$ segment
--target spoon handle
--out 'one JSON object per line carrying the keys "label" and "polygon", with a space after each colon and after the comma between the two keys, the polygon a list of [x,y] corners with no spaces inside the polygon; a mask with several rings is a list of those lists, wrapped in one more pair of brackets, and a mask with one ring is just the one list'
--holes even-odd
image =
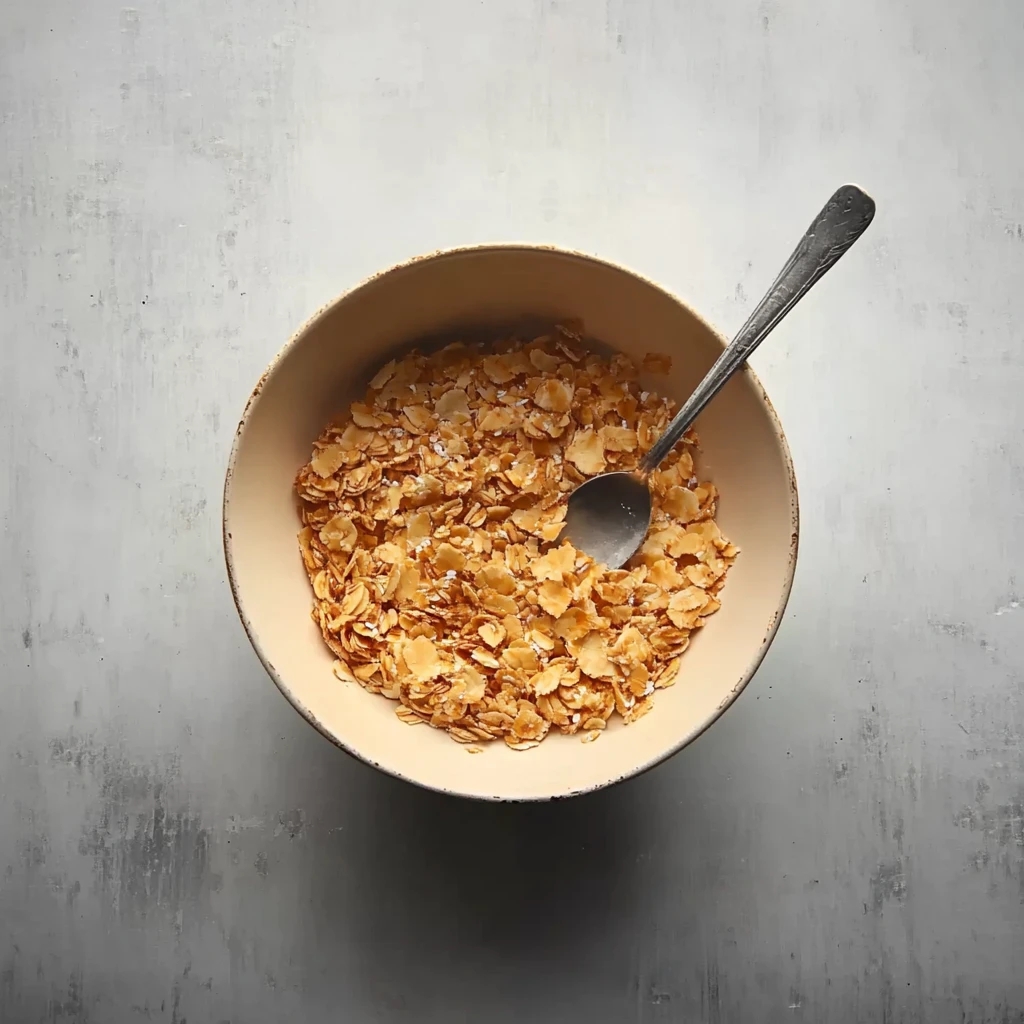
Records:
{"label": "spoon handle", "polygon": [[641,462],[639,471],[645,475],[655,469],[674,447],[686,430],[725,384],[746,362],[748,357],[809,290],[840,258],[868,227],[875,213],[875,201],[855,185],[849,184],[840,187],[829,200],[807,230],[771,287],[734,338]]}

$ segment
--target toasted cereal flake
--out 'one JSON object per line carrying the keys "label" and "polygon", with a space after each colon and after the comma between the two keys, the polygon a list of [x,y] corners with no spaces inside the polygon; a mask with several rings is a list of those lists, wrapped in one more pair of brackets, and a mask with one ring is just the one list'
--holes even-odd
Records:
{"label": "toasted cereal flake", "polygon": [[674,684],[676,680],[681,664],[680,658],[676,658],[662,667],[654,677],[653,681],[655,688],[665,688]]}
{"label": "toasted cereal flake", "polygon": [[487,677],[471,665],[464,665],[461,670],[459,679],[463,686],[462,699],[469,704],[478,704],[484,697],[486,693]]}
{"label": "toasted cereal flake", "polygon": [[542,510],[538,509],[520,509],[512,512],[512,521],[518,528],[526,532],[531,533],[535,531],[539,527],[541,522]]}
{"label": "toasted cereal flake", "polygon": [[642,632],[634,626],[625,626],[610,651],[610,657],[624,667],[633,669],[644,668],[644,682],[647,676],[645,665],[650,660],[652,653],[651,646]]}
{"label": "toasted cereal flake", "polygon": [[508,430],[514,423],[514,415],[508,408],[488,408],[480,417],[478,424],[478,430],[499,435]]}
{"label": "toasted cereal flake", "polygon": [[351,551],[356,543],[358,532],[356,526],[349,517],[339,513],[329,520],[320,530],[319,538],[329,551]]}
{"label": "toasted cereal flake", "polygon": [[422,716],[417,714],[409,708],[403,705],[399,705],[395,710],[396,716],[404,723],[410,725],[417,725],[422,724],[427,720]]}
{"label": "toasted cereal flake", "polygon": [[714,572],[706,565],[698,563],[693,565],[686,566],[683,571],[684,575],[692,584],[701,588],[706,589],[713,585],[717,578]]}
{"label": "toasted cereal flake", "polygon": [[401,567],[394,595],[395,603],[402,604],[410,603],[416,595],[421,582],[421,575],[417,566],[412,563],[407,563]]}
{"label": "toasted cereal flake", "polygon": [[667,611],[669,619],[679,628],[692,628],[695,623],[696,617],[707,603],[708,599],[704,591],[697,587],[692,586],[674,594],[668,603]]}
{"label": "toasted cereal flake", "polygon": [[566,451],[565,457],[575,465],[580,472],[590,475],[601,473],[606,467],[603,441],[599,433],[595,432],[593,428],[588,426],[584,429],[577,430]]}
{"label": "toasted cereal flake", "polygon": [[559,536],[566,524],[563,520],[559,522],[548,522],[541,524],[539,531],[539,535],[542,540],[549,542],[555,541]]}
{"label": "toasted cereal flake", "polygon": [[556,379],[547,379],[542,382],[534,394],[534,400],[537,405],[544,410],[561,413],[565,413],[570,410],[574,391],[572,385],[562,380]]}
{"label": "toasted cereal flake", "polygon": [[668,514],[680,520],[684,523],[688,523],[697,518],[700,512],[700,502],[694,491],[682,486],[673,486],[668,491],[663,500],[663,507]]}
{"label": "toasted cereal flake", "polygon": [[660,374],[668,374],[671,369],[672,361],[670,356],[663,354],[649,352],[644,356],[640,367],[646,372]]}
{"label": "toasted cereal flake", "polygon": [[375,415],[370,407],[363,403],[352,403],[350,411],[353,422],[359,427],[367,429],[376,429],[382,426],[383,422],[379,417]]}
{"label": "toasted cereal flake", "polygon": [[[506,470],[506,477],[516,488],[523,490],[537,480],[540,471],[543,467],[537,461],[532,453],[527,453],[519,457],[515,463]],[[519,510],[515,515],[525,514],[525,510]],[[539,515],[533,511],[532,515]]]}
{"label": "toasted cereal flake", "polygon": [[554,628],[555,634],[566,640],[582,639],[596,624],[595,618],[580,608],[570,608],[555,621]]}
{"label": "toasted cereal flake", "polygon": [[444,393],[435,403],[434,410],[440,419],[460,424],[468,422],[471,417],[467,393],[464,389],[456,388]]}
{"label": "toasted cereal flake", "polygon": [[443,667],[434,642],[425,636],[419,636],[405,643],[401,649],[401,653],[408,669],[415,679],[423,682],[434,678],[441,674]]}
{"label": "toasted cereal flake", "polygon": [[595,631],[589,633],[580,646],[577,655],[577,661],[582,672],[587,675],[596,679],[613,680],[619,677],[619,670],[609,656],[609,652],[605,636]]}
{"label": "toasted cereal flake", "polygon": [[[396,715],[409,725],[430,724],[473,752],[497,738],[519,752],[536,747],[550,730],[591,740],[616,716],[631,724],[650,711],[656,691],[674,683],[691,636],[719,608],[725,576],[738,552],[714,522],[720,497],[713,483],[694,478],[692,431],[650,478],[654,527],[626,570],[611,570],[557,539],[564,526],[566,498],[581,479],[607,468],[632,471],[674,414],[673,402],[639,390],[636,366],[621,354],[605,359],[585,352],[581,325],[560,326],[549,336],[500,344],[498,351],[470,342],[390,361],[374,378],[364,398],[322,433],[296,479],[302,525],[298,542],[313,594],[313,617],[337,660],[336,676],[396,702]],[[669,361],[656,357],[643,368],[666,370]]]}
{"label": "toasted cereal flake", "polygon": [[338,658],[333,665],[333,673],[339,680],[351,682],[359,682],[359,680],[345,662]]}
{"label": "toasted cereal flake", "polygon": [[562,360],[557,356],[551,354],[540,347],[535,347],[530,350],[529,359],[532,365],[538,370],[545,372],[556,372]]}
{"label": "toasted cereal flake", "polygon": [[414,404],[405,406],[402,410],[402,414],[406,421],[406,428],[415,433],[426,433],[434,428],[436,421],[428,409],[424,405]]}
{"label": "toasted cereal flake", "polygon": [[507,634],[506,629],[501,625],[497,623],[488,621],[484,623],[479,627],[478,632],[482,640],[492,648],[497,648],[505,638]]}
{"label": "toasted cereal flake", "polygon": [[506,615],[502,620],[502,625],[505,629],[507,638],[511,641],[521,640],[524,633],[522,623],[517,615]]}
{"label": "toasted cereal flake", "polygon": [[563,675],[562,666],[558,664],[553,664],[530,677],[526,687],[537,696],[550,694],[557,690]]}
{"label": "toasted cereal flake", "polygon": [[635,430],[627,427],[624,420],[622,426],[603,426],[599,432],[604,450],[611,452],[627,452],[634,451],[637,446],[637,435]]}
{"label": "toasted cereal flake", "polygon": [[504,355],[494,355],[483,358],[481,365],[484,375],[495,384],[504,384],[513,379],[514,375],[508,361]]}
{"label": "toasted cereal flake", "polygon": [[528,562],[530,571],[537,580],[552,580],[560,582],[566,574],[572,572],[577,554],[575,549],[568,541],[564,541],[561,546],[552,549],[545,555]]}
{"label": "toasted cereal flake", "polygon": [[539,670],[540,663],[537,650],[525,640],[514,640],[502,652],[501,660],[510,669],[527,671],[533,673]]}
{"label": "toasted cereal flake", "polygon": [[359,495],[371,488],[379,485],[382,473],[381,468],[373,464],[363,464],[345,474],[342,479],[344,493],[353,496]]}
{"label": "toasted cereal flake", "polygon": [[445,542],[438,545],[433,564],[437,570],[449,573],[453,579],[457,571],[464,568],[467,560],[464,553],[449,543]]}
{"label": "toasted cereal flake", "polygon": [[518,610],[518,606],[515,600],[510,596],[501,594],[495,590],[485,589],[479,593],[480,604],[486,609],[497,615],[508,615],[515,614]]}
{"label": "toasted cereal flake", "polygon": [[370,381],[369,386],[372,389],[381,389],[392,377],[395,371],[396,366],[396,362],[393,358],[385,364],[375,375]]}
{"label": "toasted cereal flake", "polygon": [[480,664],[488,668],[495,669],[499,667],[500,663],[496,657],[488,650],[482,647],[478,647],[471,652],[471,657]]}
{"label": "toasted cereal flake", "polygon": [[402,562],[405,556],[403,550],[396,544],[387,542],[378,545],[373,552],[375,558],[385,564],[396,564]]}
{"label": "toasted cereal flake", "polygon": [[345,428],[338,443],[343,451],[349,452],[366,450],[377,437],[377,433],[373,430],[363,429],[351,423]]}
{"label": "toasted cereal flake", "polygon": [[513,722],[512,731],[519,740],[536,740],[542,738],[548,729],[549,725],[538,712],[535,705],[525,700],[519,700],[518,705],[518,714]]}
{"label": "toasted cereal flake", "polygon": [[521,741],[513,739],[507,732],[504,737],[507,746],[516,751],[524,751],[532,749],[539,746],[539,740],[523,740]]}
{"label": "toasted cereal flake", "polygon": [[565,612],[572,600],[572,592],[563,584],[553,579],[546,579],[538,589],[538,602],[546,612],[556,618]]}
{"label": "toasted cereal flake", "polygon": [[647,578],[650,583],[666,591],[672,591],[685,586],[685,582],[677,567],[675,562],[670,559],[662,557],[658,559],[650,569]]}
{"label": "toasted cereal flake", "polygon": [[425,512],[417,512],[407,517],[406,542],[411,547],[415,547],[431,537],[432,527],[429,514]]}
{"label": "toasted cereal flake", "polygon": [[490,589],[501,595],[510,595],[516,592],[517,586],[516,579],[504,564],[497,562],[491,562],[484,566],[476,573],[475,582],[479,587]]}
{"label": "toasted cereal flake", "polygon": [[552,651],[556,645],[554,638],[545,630],[546,623],[539,622],[538,627],[530,630],[528,636],[529,642],[533,645],[536,650],[548,652]]}
{"label": "toasted cereal flake", "polygon": [[325,478],[332,476],[344,463],[346,454],[345,448],[339,444],[330,444],[317,451],[311,460],[310,464],[314,472],[319,476]]}

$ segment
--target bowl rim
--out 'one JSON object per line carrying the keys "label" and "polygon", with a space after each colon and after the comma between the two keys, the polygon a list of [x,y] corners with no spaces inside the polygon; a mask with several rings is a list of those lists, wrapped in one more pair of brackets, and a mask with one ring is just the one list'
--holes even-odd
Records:
{"label": "bowl rim", "polygon": [[729,339],[690,303],[665,286],[618,262],[589,253],[551,244],[523,242],[486,242],[443,248],[409,258],[369,275],[320,306],[300,324],[268,364],[248,398],[232,440],[222,495],[222,539],[227,576],[236,610],[249,641],[262,666],[291,706],[327,740],[353,758],[390,776],[426,790],[487,803],[540,803],[593,793],[639,777],[670,758],[701,736],[733,705],[761,665],[778,630],[791,594],[799,551],[799,498],[795,470],[789,445],[778,416],[760,380],[748,364],[742,369],[765,407],[783,459],[790,501],[791,535],[786,574],[777,604],[758,649],[735,685],[705,722],[627,773],[565,793],[519,797],[470,793],[428,783],[376,762],[333,734],[287,685],[265,653],[244,606],[235,573],[233,539],[229,529],[232,481],[243,435],[266,385],[293,347],[297,346],[314,324],[357,292],[379,279],[418,264],[465,254],[512,250],[544,252],[594,263],[627,275],[656,290],[685,309],[725,348]]}

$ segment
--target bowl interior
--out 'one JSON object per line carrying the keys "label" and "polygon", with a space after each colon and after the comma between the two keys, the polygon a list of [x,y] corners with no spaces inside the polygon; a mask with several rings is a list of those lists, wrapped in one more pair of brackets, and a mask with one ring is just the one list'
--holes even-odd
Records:
{"label": "bowl interior", "polygon": [[393,703],[333,677],[331,656],[310,617],[312,594],[298,554],[294,478],[325,423],[363,393],[366,382],[391,353],[425,337],[468,337],[522,325],[524,319],[547,324],[569,318],[583,319],[587,336],[640,359],[648,350],[672,355],[672,373],[644,381],[648,388],[683,401],[721,352],[722,338],[686,306],[656,286],[624,270],[584,256],[548,249],[510,246],[459,250],[412,262],[370,280],[316,314],[291,341],[256,390],[239,427],[225,491],[225,544],[232,586],[245,627],[263,663],[294,706],[320,730],[353,753],[388,772],[435,789],[490,799],[542,799],[592,790],[648,768],[699,734],[736,696],[761,661],[788,596],[795,564],[796,494],[788,450],[774,414],[753,374],[739,374],[719,395],[696,425],[703,445],[699,471],[721,489],[719,526],[742,550],[726,581],[720,610],[694,638],[674,687],[657,692],[655,710],[630,727],[616,721],[596,743],[582,744],[578,737],[550,736],[537,748],[519,754],[496,742],[474,756],[436,729],[404,726],[395,716]]}

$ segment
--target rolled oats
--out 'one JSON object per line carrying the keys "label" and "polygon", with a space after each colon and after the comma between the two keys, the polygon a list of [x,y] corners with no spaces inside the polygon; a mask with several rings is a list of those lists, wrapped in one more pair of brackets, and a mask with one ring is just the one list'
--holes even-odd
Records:
{"label": "rolled oats", "polygon": [[[476,753],[481,742],[501,739],[515,751],[535,748],[552,728],[592,743],[616,714],[629,724],[651,710],[653,691],[673,684],[692,632],[720,607],[718,595],[737,551],[715,524],[718,490],[694,476],[692,431],[650,478],[654,512],[646,543],[625,569],[607,569],[560,539],[568,494],[586,478],[606,470],[633,470],[675,413],[673,402],[640,389],[637,366],[620,353],[607,360],[585,350],[576,325],[561,325],[549,336],[491,346],[455,344],[429,355],[417,352],[385,364],[371,380],[366,396],[321,435],[295,483],[301,502],[300,551],[315,597],[312,615],[333,654],[337,677],[396,701],[396,716],[408,725],[431,724]],[[641,366],[647,372],[669,372],[669,357],[648,353]]]}

